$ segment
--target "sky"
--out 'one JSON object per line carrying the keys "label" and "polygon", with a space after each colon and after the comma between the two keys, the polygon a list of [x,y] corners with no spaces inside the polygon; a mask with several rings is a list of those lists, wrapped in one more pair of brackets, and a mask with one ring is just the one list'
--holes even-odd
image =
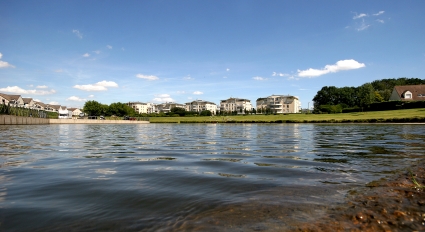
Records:
{"label": "sky", "polygon": [[0,0],[0,93],[17,94],[49,104],[58,104],[69,107],[83,107],[86,101],[94,100],[107,105],[116,102],[148,102],[155,103],[176,102],[182,104],[196,100],[204,100],[216,103],[231,97],[250,99],[254,107],[256,99],[273,95],[290,95],[299,97],[303,108],[312,107],[312,99],[323,86],[357,86],[380,79],[406,77],[425,79],[425,0],[396,0],[357,1],[311,0],[288,1],[262,0],[158,0],[154,1],[76,0],[69,1],[55,0],[26,1],[18,0]]}

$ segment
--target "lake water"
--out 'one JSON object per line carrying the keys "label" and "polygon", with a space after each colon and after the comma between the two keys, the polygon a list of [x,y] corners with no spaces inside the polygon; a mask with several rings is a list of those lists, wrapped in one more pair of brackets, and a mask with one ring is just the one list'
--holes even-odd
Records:
{"label": "lake water", "polygon": [[425,155],[425,125],[291,124],[154,124],[132,125],[87,125],[52,125],[0,126],[0,231],[96,231],[101,230],[126,231],[229,230],[267,230],[290,229],[295,222],[313,220],[331,205],[342,202],[350,189],[363,187],[368,182],[382,178],[410,166]]}

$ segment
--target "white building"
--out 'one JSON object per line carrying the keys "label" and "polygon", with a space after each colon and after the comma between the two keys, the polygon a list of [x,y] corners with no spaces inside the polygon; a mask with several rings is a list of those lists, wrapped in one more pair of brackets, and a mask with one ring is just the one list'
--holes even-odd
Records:
{"label": "white building", "polygon": [[223,112],[227,112],[229,113],[236,112],[239,114],[243,114],[247,111],[251,111],[252,110],[252,106],[251,101],[247,99],[235,98],[230,98],[226,100],[221,100],[220,105],[220,111]]}
{"label": "white building", "polygon": [[147,114],[154,113],[155,111],[155,104],[151,103],[135,102],[128,102],[127,105],[133,108],[136,112],[140,114],[144,113]]}
{"label": "white building", "polygon": [[208,110],[214,115],[215,115],[217,110],[217,106],[215,103],[207,101],[199,100],[194,100],[196,101],[189,102],[185,104],[185,110],[188,111],[199,112],[199,113],[203,111]]}
{"label": "white building", "polygon": [[72,111],[68,110],[66,106],[59,106],[58,111],[59,116],[57,117],[60,119],[72,119],[72,115],[73,115]]}
{"label": "white building", "polygon": [[299,97],[288,95],[273,95],[271,96],[257,99],[256,104],[257,112],[262,113],[264,113],[268,108],[272,113],[276,113],[280,114],[285,113],[301,113],[301,103],[298,98]]}
{"label": "white building", "polygon": [[10,104],[10,106],[15,107],[23,107],[24,105],[24,101],[21,95],[12,95],[0,93],[0,96],[1,104],[5,104],[6,105]]}
{"label": "white building", "polygon": [[155,110],[156,113],[160,113],[160,112],[164,113],[168,113],[170,112],[172,108],[177,107],[185,109],[185,105],[173,102],[165,102],[167,103],[158,104],[156,105]]}

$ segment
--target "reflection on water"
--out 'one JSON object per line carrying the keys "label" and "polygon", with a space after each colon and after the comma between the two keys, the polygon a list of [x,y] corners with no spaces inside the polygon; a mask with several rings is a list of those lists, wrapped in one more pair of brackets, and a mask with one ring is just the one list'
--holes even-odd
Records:
{"label": "reflection on water", "polygon": [[240,230],[270,230],[274,228],[287,228],[290,221],[305,220],[318,214],[322,208],[342,200],[346,191],[404,168],[424,156],[425,127],[420,125],[324,125],[316,124],[268,125],[246,124],[196,124],[190,125],[148,124],[144,125],[50,125],[28,126],[0,126],[2,141],[0,147],[0,230],[10,231],[33,230],[47,231],[60,230],[159,230],[233,230],[229,227],[224,227],[244,218],[256,218],[257,222],[246,220]]}

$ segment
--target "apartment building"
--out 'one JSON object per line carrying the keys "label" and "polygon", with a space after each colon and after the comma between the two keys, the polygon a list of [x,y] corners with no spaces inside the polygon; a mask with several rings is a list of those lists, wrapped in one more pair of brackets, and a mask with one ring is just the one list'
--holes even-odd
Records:
{"label": "apartment building", "polygon": [[272,113],[279,113],[277,114],[288,113],[300,113],[301,111],[301,103],[298,98],[299,97],[288,95],[271,95],[271,96],[263,98],[258,98],[256,102],[256,106],[257,112],[262,113],[260,112],[264,113],[268,108]]}
{"label": "apartment building", "polygon": [[188,111],[201,112],[207,110],[208,110],[214,115],[215,115],[217,110],[217,106],[215,103],[207,101],[200,100],[196,100],[191,102],[185,103],[185,110]]}
{"label": "apartment building", "polygon": [[232,112],[236,112],[239,114],[244,114],[246,110],[247,111],[251,111],[252,110],[252,106],[251,101],[247,99],[237,98],[228,98],[230,99],[220,101],[220,111],[223,112],[227,112],[231,113]]}
{"label": "apartment building", "polygon": [[172,108],[177,107],[185,109],[185,105],[173,102],[165,102],[167,103],[157,104],[155,108],[155,112],[158,113],[163,112],[161,113],[166,113],[170,112]]}
{"label": "apartment building", "polygon": [[154,113],[155,111],[155,104],[151,103],[133,102],[129,102],[125,104],[127,105],[134,109],[137,113],[141,114],[143,113],[147,114]]}

